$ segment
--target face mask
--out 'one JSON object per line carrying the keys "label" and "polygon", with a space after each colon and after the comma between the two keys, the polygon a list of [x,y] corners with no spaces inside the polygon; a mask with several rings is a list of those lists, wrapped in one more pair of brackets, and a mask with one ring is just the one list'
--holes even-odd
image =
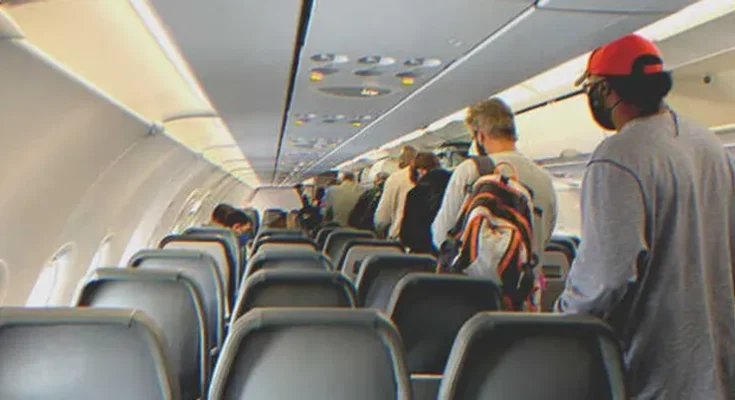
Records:
{"label": "face mask", "polygon": [[620,102],[619,100],[612,108],[606,108],[604,102],[604,96],[602,92],[603,87],[602,82],[595,84],[587,93],[589,107],[594,118],[598,125],[607,130],[615,130],[616,128],[612,118],[612,113],[615,108]]}

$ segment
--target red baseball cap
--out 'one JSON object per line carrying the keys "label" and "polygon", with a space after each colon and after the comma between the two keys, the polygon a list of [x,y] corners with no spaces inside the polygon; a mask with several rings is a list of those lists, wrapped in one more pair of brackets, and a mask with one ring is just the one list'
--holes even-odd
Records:
{"label": "red baseball cap", "polygon": [[661,52],[654,43],[637,34],[630,34],[600,47],[593,51],[590,56],[585,73],[575,82],[576,87],[582,84],[590,75],[607,76],[620,76],[643,75],[664,72]]}

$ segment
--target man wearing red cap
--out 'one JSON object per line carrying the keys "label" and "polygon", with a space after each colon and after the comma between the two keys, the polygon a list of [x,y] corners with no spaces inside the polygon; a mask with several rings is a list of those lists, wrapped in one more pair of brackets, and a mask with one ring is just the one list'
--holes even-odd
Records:
{"label": "man wearing red cap", "polygon": [[637,35],[629,35],[595,50],[591,55],[585,75],[577,82],[584,85],[592,115],[601,127],[618,132],[604,140],[593,153],[585,171],[582,190],[582,240],[578,255],[571,268],[565,289],[555,305],[557,312],[593,314],[606,320],[620,335],[624,346],[629,393],[636,399],[735,399],[735,175],[733,162],[716,136],[705,128],[683,118],[667,107],[663,100],[672,87],[671,74],[664,71],[661,54],[653,43]]}

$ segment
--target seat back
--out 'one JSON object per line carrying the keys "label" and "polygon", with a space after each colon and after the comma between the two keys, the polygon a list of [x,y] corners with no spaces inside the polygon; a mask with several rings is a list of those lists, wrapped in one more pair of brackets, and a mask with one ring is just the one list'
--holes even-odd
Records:
{"label": "seat back", "polygon": [[145,312],[162,329],[171,360],[179,379],[183,399],[192,399],[201,394],[207,385],[211,363],[207,349],[208,337],[206,316],[201,303],[201,296],[194,282],[180,272],[112,268],[103,268],[95,271],[77,297],[76,304],[83,307],[135,309]]}
{"label": "seat back", "polygon": [[290,247],[296,247],[317,250],[316,244],[312,239],[302,236],[272,236],[270,237],[262,238],[255,242],[250,253],[255,255],[263,246],[270,245],[278,245]]}
{"label": "seat back", "polygon": [[0,308],[0,399],[40,400],[51,399],[90,399],[123,400],[135,399],[168,400],[180,398],[178,379],[174,373],[157,327],[148,317],[141,312],[130,310],[103,310],[60,308]]}
{"label": "seat back", "polygon": [[411,377],[413,400],[436,400],[439,392],[440,384],[441,386],[442,375],[434,374],[436,375],[422,374],[413,374]]}
{"label": "seat back", "polygon": [[467,320],[479,312],[501,309],[501,295],[498,286],[489,279],[456,275],[443,275],[420,273],[407,275],[398,282],[389,302],[388,313],[401,334],[406,351],[408,368],[411,373],[438,374],[442,373],[453,342],[458,331]]}
{"label": "seat back", "polygon": [[297,229],[273,228],[268,229],[264,229],[260,232],[259,232],[255,238],[254,242],[256,245],[258,241],[268,238],[275,237],[306,237],[305,233],[301,230]]}
{"label": "seat back", "polygon": [[215,371],[209,393],[209,400],[252,399],[294,399],[409,400],[411,396],[410,385],[403,358],[400,337],[391,323],[375,311],[354,309],[284,309],[256,309],[236,321],[233,325],[222,355]]}
{"label": "seat back", "polygon": [[437,262],[434,257],[424,255],[404,254],[375,254],[364,259],[361,265],[359,273],[355,281],[357,290],[358,301],[364,307],[386,311],[392,293],[398,281],[409,273],[418,272],[432,273],[436,268]]}
{"label": "seat back", "polygon": [[542,265],[544,275],[548,278],[565,279],[570,267],[570,263],[566,254],[559,250],[551,250],[547,249],[543,254]]}
{"label": "seat back", "polygon": [[623,376],[622,357],[618,342],[609,327],[593,317],[530,313],[481,313],[472,318],[462,327],[452,349],[440,390],[440,399],[516,399],[520,400],[555,399],[575,400],[580,399],[621,400],[626,398]]}
{"label": "seat back", "polygon": [[262,270],[250,276],[246,281],[233,313],[234,318],[238,318],[254,308],[259,307],[344,307],[353,308],[357,306],[355,291],[353,285],[340,272],[309,270],[283,269],[279,270]]}
{"label": "seat back", "polygon": [[262,249],[250,259],[246,271],[246,278],[258,271],[262,269],[294,269],[333,270],[332,266],[330,262],[324,255],[313,250],[297,249]]}
{"label": "seat back", "polygon": [[286,218],[287,214],[284,210],[272,208],[264,210],[262,214],[261,223],[262,229],[286,229],[287,227]]}
{"label": "seat back", "polygon": [[212,235],[208,236],[198,235],[169,235],[164,238],[158,247],[162,249],[181,250],[191,250],[204,252],[212,256],[217,261],[217,266],[222,273],[223,281],[227,296],[226,297],[230,304],[234,303],[237,289],[237,273],[238,269],[237,259],[230,249],[225,239]]}
{"label": "seat back", "polygon": [[365,230],[360,230],[348,228],[337,228],[328,235],[322,252],[331,260],[335,267],[339,266],[338,262],[339,262],[347,242],[352,239],[365,238],[373,238],[376,236],[373,232]]}
{"label": "seat back", "polygon": [[322,227],[318,232],[316,238],[317,245],[319,250],[323,250],[326,243],[327,238],[329,234],[339,227],[337,223],[336,225],[331,225]]}
{"label": "seat back", "polygon": [[377,239],[367,239],[362,238],[358,239],[352,239],[347,242],[343,248],[342,256],[339,261],[340,270],[351,279],[355,280],[359,272],[362,261],[369,256],[377,254],[403,254],[404,250],[400,243]]}
{"label": "seat back", "polygon": [[226,307],[227,303],[223,286],[222,278],[213,258],[207,254],[201,252],[182,250],[141,250],[132,257],[128,263],[129,267],[136,268],[170,271],[179,271],[197,284],[201,294],[202,305],[207,317],[210,343],[210,348],[220,347],[224,340],[225,317],[230,315]]}

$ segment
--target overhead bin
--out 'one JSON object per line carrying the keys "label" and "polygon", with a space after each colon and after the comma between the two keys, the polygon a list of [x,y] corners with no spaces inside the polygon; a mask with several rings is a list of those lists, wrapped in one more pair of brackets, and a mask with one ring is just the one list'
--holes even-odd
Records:
{"label": "overhead bin", "polygon": [[578,11],[601,12],[647,13],[657,13],[655,12],[669,13],[674,12],[686,6],[696,2],[696,0],[617,0],[613,1],[607,0],[541,0],[537,3],[537,7],[543,9],[573,10]]}
{"label": "overhead bin", "polygon": [[6,12],[0,11],[0,39],[15,39],[22,38],[23,34],[15,23]]}

